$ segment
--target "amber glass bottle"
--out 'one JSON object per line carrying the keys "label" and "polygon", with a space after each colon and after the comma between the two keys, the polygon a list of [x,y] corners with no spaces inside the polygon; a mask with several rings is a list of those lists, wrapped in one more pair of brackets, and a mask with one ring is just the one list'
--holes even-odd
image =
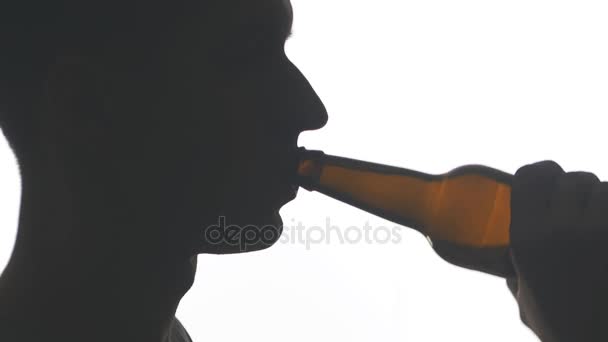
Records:
{"label": "amber glass bottle", "polygon": [[310,191],[317,191],[341,201],[394,222],[417,230],[428,238],[436,252],[444,259],[456,265],[500,276],[507,276],[513,273],[508,256],[510,219],[511,175],[488,167],[475,165],[461,167],[443,175],[431,175],[410,170],[351,159],[327,155],[320,151],[312,151],[301,149],[298,176],[299,185]]}

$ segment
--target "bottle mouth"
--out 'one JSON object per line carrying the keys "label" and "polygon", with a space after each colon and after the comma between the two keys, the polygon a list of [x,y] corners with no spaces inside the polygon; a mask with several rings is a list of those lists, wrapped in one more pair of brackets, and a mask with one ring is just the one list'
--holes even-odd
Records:
{"label": "bottle mouth", "polygon": [[301,146],[298,150],[298,164],[296,178],[296,184],[312,192],[314,184],[318,184],[321,174],[323,166],[323,160],[325,155],[322,151],[312,150],[308,150]]}

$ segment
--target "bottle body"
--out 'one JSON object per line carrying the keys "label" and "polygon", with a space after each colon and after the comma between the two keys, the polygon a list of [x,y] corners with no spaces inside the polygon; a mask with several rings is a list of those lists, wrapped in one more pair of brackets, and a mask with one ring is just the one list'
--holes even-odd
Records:
{"label": "bottle body", "polygon": [[510,215],[511,175],[483,166],[465,166],[443,175],[431,175],[410,170],[339,157],[326,155],[322,152],[303,150],[298,173],[300,185],[308,190],[317,191],[381,217],[416,230],[428,237],[434,249],[440,256],[453,264],[505,277],[512,273],[508,257]]}

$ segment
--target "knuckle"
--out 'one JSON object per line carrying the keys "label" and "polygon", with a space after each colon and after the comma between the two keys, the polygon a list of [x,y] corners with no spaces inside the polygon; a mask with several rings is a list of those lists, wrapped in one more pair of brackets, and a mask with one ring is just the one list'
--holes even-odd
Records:
{"label": "knuckle", "polygon": [[594,192],[603,197],[608,197],[608,182],[599,182],[594,188]]}
{"label": "knuckle", "polygon": [[589,209],[599,210],[602,214],[608,216],[608,182],[601,182],[594,185],[591,191],[591,197],[588,205]]}
{"label": "knuckle", "polygon": [[556,183],[558,179],[564,172],[558,164],[552,161],[544,161],[538,163],[527,165],[519,169],[514,178],[513,185],[513,195],[514,201],[524,201],[528,203],[531,201],[542,202],[547,201],[552,195],[558,185]]}
{"label": "knuckle", "polygon": [[593,189],[593,185],[599,182],[599,180],[596,175],[588,172],[572,172],[568,173],[565,173],[558,177],[557,184],[558,188],[561,192],[570,193],[588,193]]}
{"label": "knuckle", "polygon": [[539,162],[535,163],[526,165],[520,168],[516,173],[516,177],[525,178],[533,178],[542,177],[546,175],[555,175],[563,173],[563,169],[556,162],[549,160]]}
{"label": "knuckle", "polygon": [[515,177],[524,178],[526,178],[538,173],[538,168],[537,164],[528,164],[518,169],[515,174]]}
{"label": "knuckle", "polygon": [[599,182],[599,178],[594,174],[590,172],[584,172],[581,171],[577,172],[572,172],[565,174],[569,177],[574,181],[578,183],[588,183]]}
{"label": "knuckle", "polygon": [[564,172],[560,165],[556,162],[551,160],[546,160],[537,163],[537,167],[543,171],[544,173],[551,174],[559,174]]}

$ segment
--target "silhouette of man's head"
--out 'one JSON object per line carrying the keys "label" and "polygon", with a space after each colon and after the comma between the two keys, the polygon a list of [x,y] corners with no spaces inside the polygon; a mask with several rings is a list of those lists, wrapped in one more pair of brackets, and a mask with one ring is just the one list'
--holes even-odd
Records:
{"label": "silhouette of man's head", "polygon": [[[299,132],[323,127],[327,119],[325,108],[307,81],[285,55],[284,46],[292,21],[292,8],[288,0],[110,1],[51,0],[34,2],[6,0],[0,6],[0,40],[3,44],[0,59],[0,125],[17,157],[23,179],[23,207],[47,208],[48,220],[71,217],[69,228],[58,237],[35,227],[22,211],[19,238],[49,251],[49,242],[77,241],[86,246],[123,240],[137,253],[229,253],[267,248],[278,239],[281,225],[278,209],[289,200],[293,190],[290,178],[295,169],[295,150]],[[268,228],[262,233],[266,238],[227,241],[216,230],[206,235],[207,228],[220,223],[223,216],[226,226]]]}

